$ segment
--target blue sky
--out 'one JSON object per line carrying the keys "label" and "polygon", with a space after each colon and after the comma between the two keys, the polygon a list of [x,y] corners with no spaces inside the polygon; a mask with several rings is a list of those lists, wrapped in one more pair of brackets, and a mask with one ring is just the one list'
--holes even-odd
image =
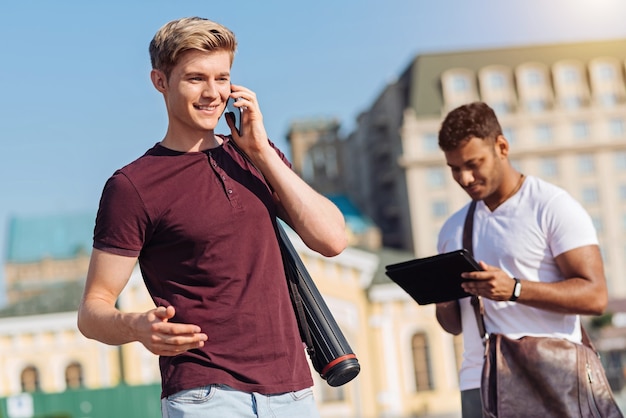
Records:
{"label": "blue sky", "polygon": [[320,0],[313,2],[283,1],[205,1],[123,0],[91,1],[3,0],[0,4],[0,203],[0,256],[5,259],[6,226],[10,216],[96,210],[102,186],[115,169],[131,161],[162,138],[167,124],[162,100],[149,82],[148,43],[157,29],[167,21],[184,16],[203,16],[224,24],[234,31],[240,43],[232,71],[233,81],[257,92],[269,136],[280,146],[286,149],[285,136],[291,121],[314,117],[337,117],[349,132],[357,115],[371,103],[387,84],[403,71],[416,54],[507,46],[604,39],[626,38],[626,3],[622,0],[436,0]]}

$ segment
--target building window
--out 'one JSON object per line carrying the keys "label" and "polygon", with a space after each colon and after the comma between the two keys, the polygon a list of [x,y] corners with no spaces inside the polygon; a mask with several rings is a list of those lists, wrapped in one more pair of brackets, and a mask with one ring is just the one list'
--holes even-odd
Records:
{"label": "building window", "polygon": [[552,129],[550,125],[546,124],[541,124],[536,126],[535,130],[536,134],[536,138],[538,142],[542,143],[547,144],[552,142]]}
{"label": "building window", "polygon": [[581,155],[578,159],[578,172],[581,174],[590,174],[595,172],[595,165],[594,160],[592,155]]}
{"label": "building window", "polygon": [[626,201],[626,184],[621,184],[619,187],[619,197],[621,201]]}
{"label": "building window", "polygon": [[412,348],[414,368],[415,383],[416,391],[418,392],[433,390],[428,342],[427,341],[427,337],[425,333],[416,333],[412,339]]}
{"label": "building window", "polygon": [[582,200],[584,204],[590,205],[597,204],[599,201],[599,196],[598,189],[595,187],[587,187],[582,190]]}
{"label": "building window", "polygon": [[81,364],[77,362],[73,362],[66,367],[65,374],[66,387],[69,389],[77,389],[83,387],[83,372]]}
{"label": "building window", "polygon": [[533,62],[528,62],[519,65],[515,71],[517,83],[517,90],[520,104],[525,111],[537,113],[542,112],[553,105],[554,95],[550,81],[550,76],[548,67],[544,64]]}
{"label": "building window", "polygon": [[545,100],[541,99],[533,99],[527,101],[527,107],[529,111],[535,113],[539,113],[544,111],[547,110],[547,104]]}
{"label": "building window", "polygon": [[605,81],[612,81],[616,79],[616,74],[615,69],[613,65],[605,64],[604,63],[598,65],[597,70],[598,76],[600,80]]}
{"label": "building window", "polygon": [[624,120],[621,118],[611,118],[613,119],[609,120],[609,125],[610,135],[615,138],[619,138],[624,136],[625,131]]}
{"label": "building window", "polygon": [[603,57],[594,59],[589,62],[589,72],[591,85],[594,98],[599,105],[610,108],[623,101],[626,97],[626,92],[621,69],[622,63],[618,59],[611,57]]}
{"label": "building window", "polygon": [[571,67],[564,67],[562,71],[563,81],[567,83],[571,83],[574,84],[580,82],[580,74],[577,68]]}
{"label": "building window", "polygon": [[441,73],[441,84],[443,91],[444,108],[451,110],[456,107],[463,104],[478,100],[478,95],[475,71],[465,68],[451,68]]}
{"label": "building window", "polygon": [[430,189],[439,189],[445,186],[445,180],[447,173],[445,169],[441,167],[437,167],[435,168],[429,168],[427,171],[427,184]]}
{"label": "building window", "polygon": [[516,137],[514,128],[509,127],[503,127],[503,135],[512,146],[516,141]]}
{"label": "building window", "polygon": [[24,368],[21,374],[21,387],[23,392],[36,392],[40,390],[39,373],[37,368],[33,366],[28,366]]}
{"label": "building window", "polygon": [[424,135],[423,140],[423,148],[425,152],[430,152],[437,151],[439,150],[438,139],[438,135],[434,133],[429,133]]}
{"label": "building window", "polygon": [[467,92],[469,89],[470,84],[467,78],[463,76],[459,75],[456,75],[452,80],[452,86],[455,92],[460,93]]}
{"label": "building window", "polygon": [[312,152],[314,166],[315,168],[319,167],[323,167],[325,163],[325,157],[324,150],[320,148],[315,148],[311,150]]}
{"label": "building window", "polygon": [[526,81],[529,86],[539,86],[544,84],[544,77],[542,72],[538,70],[534,69],[528,69],[525,73],[525,75]]}
{"label": "building window", "polygon": [[336,149],[331,146],[326,148],[326,159],[325,163],[326,175],[328,179],[332,180],[337,178],[339,174],[338,162]]}
{"label": "building window", "polygon": [[540,164],[540,168],[541,176],[545,178],[554,178],[558,176],[558,165],[556,159],[551,157],[541,158]]}
{"label": "building window", "polygon": [[582,62],[570,60],[563,60],[555,63],[553,67],[553,76],[554,88],[561,106],[566,109],[576,109],[586,104],[589,98],[589,93],[585,75],[586,69]]}
{"label": "building window", "polygon": [[510,113],[510,107],[506,102],[502,101],[498,101],[498,102],[489,103],[496,114],[497,115],[503,115],[509,113]]}
{"label": "building window", "polygon": [[611,108],[609,107],[613,107],[618,104],[618,99],[616,95],[613,93],[602,93],[598,95],[598,97],[599,103],[604,107]]}
{"label": "building window", "polygon": [[517,101],[513,83],[513,79],[512,68],[500,65],[489,65],[478,70],[478,76],[480,91],[480,95],[483,101],[489,104],[498,115],[510,113],[515,107]]}
{"label": "building window", "polygon": [[614,161],[615,169],[621,171],[625,171],[626,169],[626,152],[624,151],[619,151],[614,154]]}
{"label": "building window", "polygon": [[315,181],[315,172],[313,160],[311,154],[306,154],[303,159],[302,166],[302,177],[307,183],[311,183]]}
{"label": "building window", "polygon": [[501,73],[497,72],[491,72],[489,75],[488,79],[488,83],[490,88],[496,90],[505,89],[503,88],[508,87],[507,84],[505,76]]}
{"label": "building window", "polygon": [[573,96],[569,96],[564,98],[563,98],[561,102],[563,104],[564,108],[572,110],[573,109],[577,109],[583,106],[583,102],[581,98],[579,97]]}
{"label": "building window", "polygon": [[448,214],[448,206],[447,202],[443,201],[436,201],[432,203],[432,212],[434,219],[446,217]]}
{"label": "building window", "polygon": [[573,136],[575,140],[584,140],[589,138],[590,134],[589,126],[587,122],[585,121],[575,121],[572,126],[572,130]]}

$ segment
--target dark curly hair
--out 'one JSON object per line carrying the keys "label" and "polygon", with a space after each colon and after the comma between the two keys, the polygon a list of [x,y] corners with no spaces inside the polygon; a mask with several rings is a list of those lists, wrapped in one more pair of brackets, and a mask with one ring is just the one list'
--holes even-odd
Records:
{"label": "dark curly hair", "polygon": [[463,105],[453,110],[447,115],[442,123],[439,133],[438,139],[439,147],[444,151],[450,151],[456,149],[464,142],[474,137],[486,140],[494,141],[500,135],[502,135],[502,130],[494,111],[486,104],[482,102],[474,102],[469,104]]}

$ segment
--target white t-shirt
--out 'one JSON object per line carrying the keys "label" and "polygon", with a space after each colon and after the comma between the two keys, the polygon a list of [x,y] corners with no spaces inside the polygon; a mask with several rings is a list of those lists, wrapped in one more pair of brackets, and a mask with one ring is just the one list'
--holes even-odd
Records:
{"label": "white t-shirt", "polygon": [[[533,176],[528,176],[519,191],[492,212],[482,201],[477,202],[474,218],[473,235],[473,250],[475,259],[500,268],[511,276],[533,281],[554,282],[564,280],[553,258],[563,253],[582,246],[598,244],[596,232],[590,217],[583,207],[564,190]],[[486,331],[501,333],[514,339],[525,335],[562,337],[575,342],[581,341],[579,316],[542,310],[513,302],[497,302],[484,298]],[[484,349],[480,338],[473,308],[468,297],[460,300],[464,347],[463,362],[460,373],[460,390],[479,388],[483,361]],[[441,253],[462,248],[462,237],[463,227],[469,204],[449,218],[440,231],[437,250]]]}

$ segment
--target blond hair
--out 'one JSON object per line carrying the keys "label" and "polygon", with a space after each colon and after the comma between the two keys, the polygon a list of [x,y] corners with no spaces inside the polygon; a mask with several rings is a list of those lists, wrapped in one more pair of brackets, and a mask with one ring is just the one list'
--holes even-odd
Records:
{"label": "blond hair", "polygon": [[152,68],[163,72],[168,78],[182,53],[189,50],[197,50],[211,52],[221,50],[230,52],[230,60],[232,65],[237,45],[236,39],[232,31],[222,25],[207,19],[198,17],[188,17],[168,22],[159,29],[150,43],[149,50]]}

